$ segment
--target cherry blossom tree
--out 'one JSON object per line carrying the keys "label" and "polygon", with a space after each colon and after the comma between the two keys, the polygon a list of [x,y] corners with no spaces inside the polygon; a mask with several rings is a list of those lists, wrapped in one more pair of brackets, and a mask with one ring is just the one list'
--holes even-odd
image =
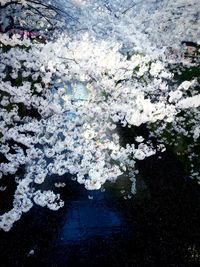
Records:
{"label": "cherry blossom tree", "polygon": [[[199,89],[199,70],[198,66],[200,33],[198,25],[199,19],[197,10],[198,0],[186,1],[117,1],[59,1],[52,3],[35,0],[8,1],[4,0],[1,4],[1,29],[0,40],[1,44],[0,83],[0,133],[0,176],[2,181],[14,181],[16,185],[13,203],[13,208],[0,216],[0,228],[7,232],[17,220],[35,204],[56,210],[65,205],[58,194],[49,190],[42,190],[39,186],[53,175],[59,178],[69,173],[89,190],[99,189],[108,181],[114,181],[121,175],[127,176],[132,182],[132,194],[136,192],[137,161],[153,155],[159,151],[164,152],[169,145],[183,161],[187,158],[190,163],[188,171],[191,177],[199,179],[198,159],[200,130],[199,125],[200,116],[199,111],[200,100]],[[144,124],[148,129],[149,137],[133,135],[133,142],[125,145],[121,141],[117,126],[130,128],[130,132]]]}

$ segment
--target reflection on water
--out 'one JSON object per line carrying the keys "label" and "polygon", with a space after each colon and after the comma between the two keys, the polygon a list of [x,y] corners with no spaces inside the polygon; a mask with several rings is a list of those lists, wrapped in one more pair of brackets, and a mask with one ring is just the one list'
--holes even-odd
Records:
{"label": "reflection on water", "polygon": [[119,232],[122,226],[123,221],[119,213],[113,209],[107,206],[104,195],[101,191],[90,191],[89,196],[79,200],[75,200],[71,202],[66,215],[64,219],[64,225],[59,236],[61,241],[64,242],[76,241],[77,242],[91,238],[98,237],[96,236],[107,237],[115,232]]}

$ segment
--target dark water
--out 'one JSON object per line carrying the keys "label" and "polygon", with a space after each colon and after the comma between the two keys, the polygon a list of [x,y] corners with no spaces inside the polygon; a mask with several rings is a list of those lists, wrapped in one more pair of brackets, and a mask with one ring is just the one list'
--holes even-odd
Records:
{"label": "dark water", "polygon": [[[23,215],[22,220],[16,223],[9,233],[0,232],[0,267],[28,266],[68,267],[85,266],[116,266],[123,267],[168,266],[181,267],[200,266],[200,189],[196,182],[187,178],[180,163],[173,154],[168,151],[160,155],[153,156],[138,163],[140,174],[137,184],[137,194],[132,199],[123,199],[131,184],[123,177],[114,184],[107,184],[105,192],[97,191],[87,191],[80,185],[69,179],[66,187],[58,190],[65,201],[65,207],[56,212],[43,208],[35,207],[28,213]],[[124,186],[125,193],[119,193]]]}
{"label": "dark water", "polygon": [[68,210],[64,219],[64,225],[61,229],[59,236],[62,244],[66,243],[75,242],[77,243],[83,240],[86,240],[95,237],[106,237],[111,235],[115,232],[119,232],[123,224],[122,218],[120,215],[120,213],[108,206],[105,200],[103,192],[98,191],[94,191],[89,193],[89,198],[85,197],[81,199],[73,201],[70,204]]}

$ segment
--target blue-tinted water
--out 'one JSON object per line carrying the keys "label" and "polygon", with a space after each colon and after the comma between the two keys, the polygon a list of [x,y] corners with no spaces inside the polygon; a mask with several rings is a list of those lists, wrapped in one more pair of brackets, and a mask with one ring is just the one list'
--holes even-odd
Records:
{"label": "blue-tinted water", "polygon": [[89,197],[85,196],[84,199],[76,200],[72,201],[69,206],[66,215],[64,219],[64,225],[61,229],[59,237],[62,243],[72,242],[80,242],[81,240],[85,240],[89,238],[93,238],[98,236],[102,237],[107,237],[115,232],[119,232],[123,224],[123,220],[119,212],[109,207],[106,202],[104,197],[104,193],[99,190],[89,192]]}

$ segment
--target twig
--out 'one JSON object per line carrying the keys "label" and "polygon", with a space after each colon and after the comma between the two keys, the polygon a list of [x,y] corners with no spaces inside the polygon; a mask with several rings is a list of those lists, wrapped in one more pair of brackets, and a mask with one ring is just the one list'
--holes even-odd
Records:
{"label": "twig", "polygon": [[58,57],[58,58],[67,60],[74,61],[77,65],[78,63],[75,59],[71,58],[62,57]]}
{"label": "twig", "polygon": [[136,3],[134,3],[134,4],[123,11],[122,14],[126,14],[127,12],[135,6],[136,6]]}
{"label": "twig", "polygon": [[73,20],[78,21],[76,22],[80,23],[79,20],[73,17],[67,12],[57,7],[52,5],[48,5],[34,0],[29,0],[29,2],[39,5],[43,6],[48,9],[50,9],[54,11],[58,14],[59,12],[63,13]]}

